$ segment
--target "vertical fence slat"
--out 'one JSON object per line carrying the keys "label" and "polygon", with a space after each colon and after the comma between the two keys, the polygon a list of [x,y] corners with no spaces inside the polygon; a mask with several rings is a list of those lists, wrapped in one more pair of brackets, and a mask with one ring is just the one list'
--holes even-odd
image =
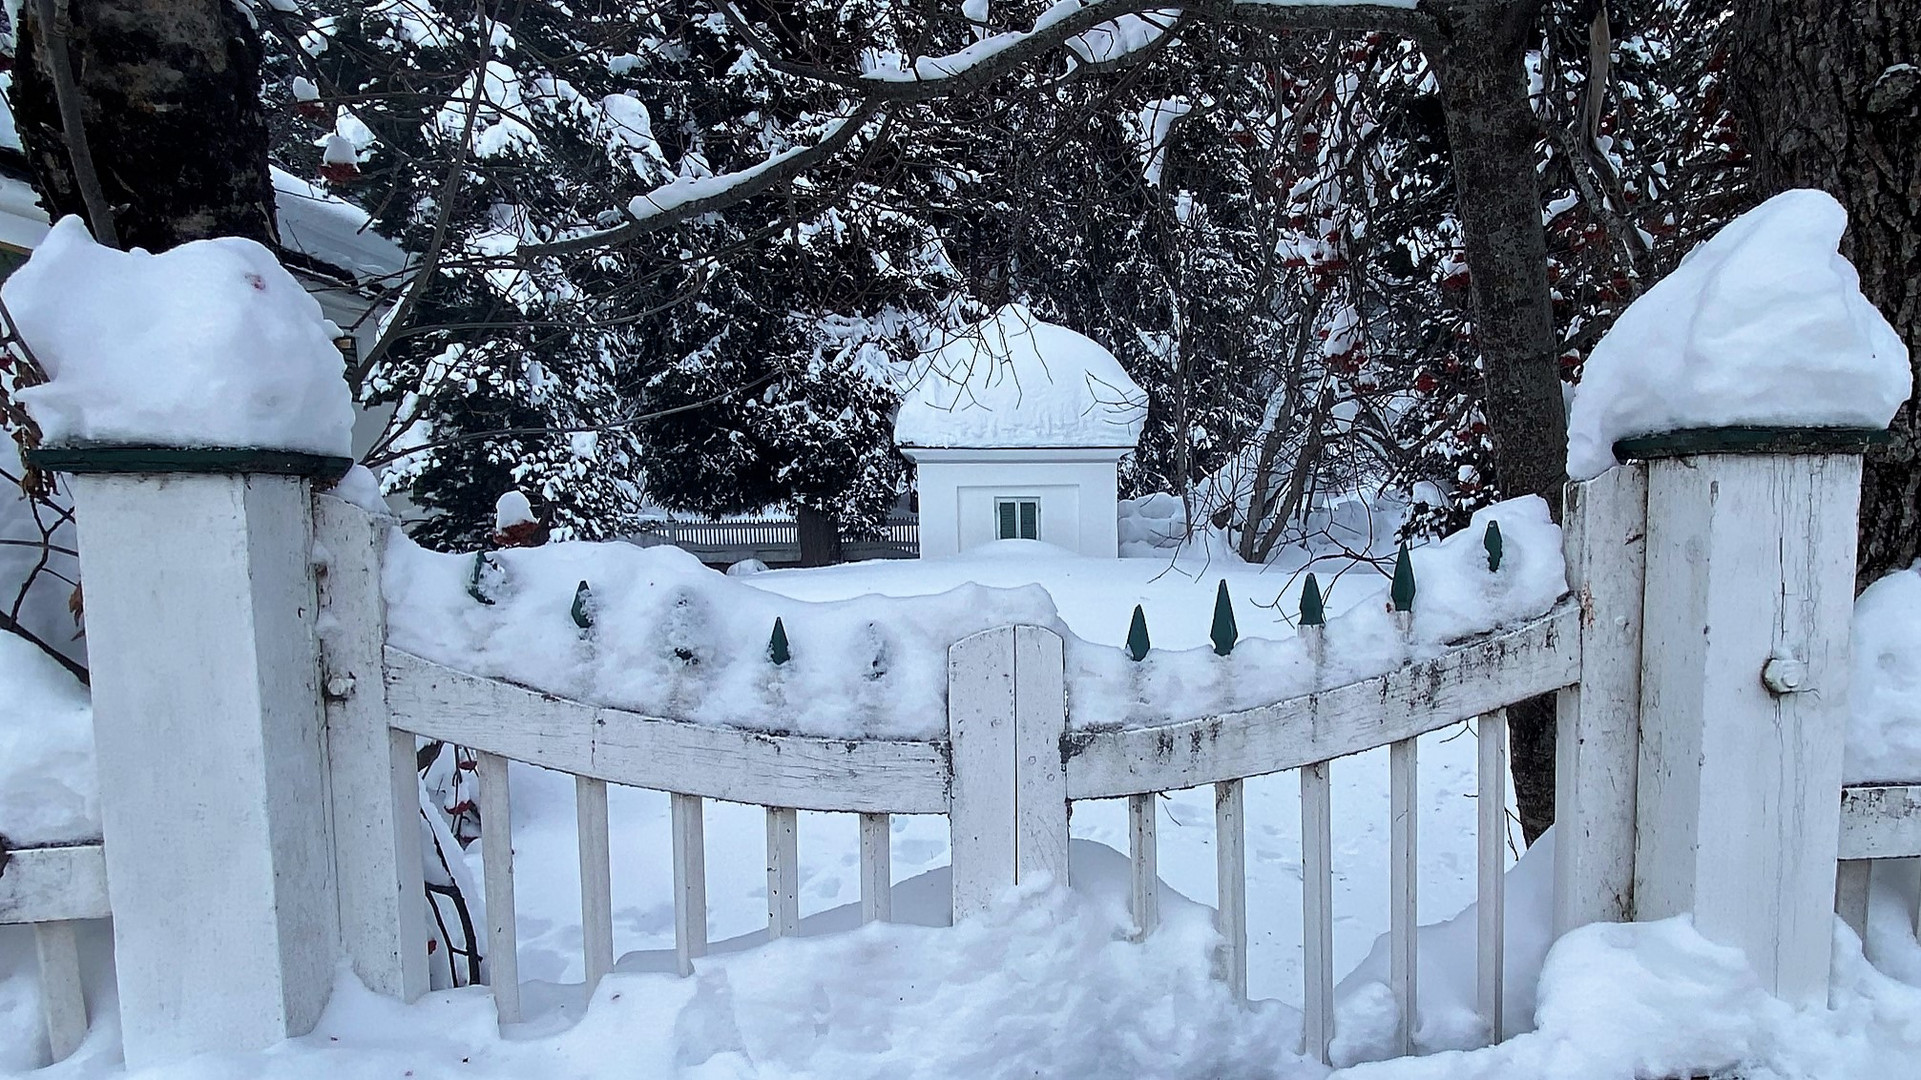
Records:
{"label": "vertical fence slat", "polygon": [[1477,930],[1477,1008],[1488,1028],[1491,1043],[1504,1040],[1503,1008],[1505,904],[1506,815],[1508,728],[1505,710],[1483,716],[1479,722],[1477,794],[1478,837]]}
{"label": "vertical fence slat", "polygon": [[577,828],[580,872],[585,984],[590,992],[613,967],[610,849],[606,782],[586,777],[576,777]]}
{"label": "vertical fence slat", "polygon": [[1402,1055],[1413,1054],[1413,1037],[1418,1021],[1418,825],[1417,744],[1409,738],[1390,744],[1390,985],[1401,1011],[1397,1035],[1398,1052]]}
{"label": "vertical fence slat", "polygon": [[889,814],[859,814],[859,852],[862,912],[862,923],[892,921],[891,889],[891,820]]}
{"label": "vertical fence slat", "polygon": [[484,752],[477,755],[477,770],[480,782],[479,801],[482,820],[482,846],[485,875],[484,880],[489,947],[487,961],[499,1022],[516,1023],[522,1018],[518,973],[509,763],[505,758]]}
{"label": "vertical fence slat", "polygon": [[43,1008],[53,1063],[62,1061],[74,1052],[84,1040],[88,1029],[88,1018],[82,986],[74,922],[66,921],[33,923],[40,976]]}
{"label": "vertical fence slat", "polygon": [[797,832],[797,811],[790,808],[767,807],[766,814],[767,891],[770,939],[787,936],[797,931],[799,926],[799,878]]}
{"label": "vertical fence slat", "polygon": [[1222,938],[1221,973],[1236,1000],[1245,1000],[1247,980],[1247,954],[1243,781],[1230,780],[1215,784],[1218,905],[1217,910],[1217,928]]}
{"label": "vertical fence slat", "polygon": [[1151,933],[1159,923],[1159,887],[1158,883],[1156,795],[1150,793],[1130,796],[1128,805],[1132,888],[1131,913],[1142,938]]}
{"label": "vertical fence slat", "polygon": [[1333,1029],[1331,786],[1328,761],[1305,766],[1300,771],[1302,814],[1303,964],[1304,987],[1303,1053],[1326,1065]]}
{"label": "vertical fence slat", "polygon": [[1865,941],[1873,865],[1873,860],[1850,860],[1837,861],[1835,913]]}
{"label": "vertical fence slat", "polygon": [[707,953],[707,914],[704,845],[704,818],[702,801],[699,797],[675,793],[670,796],[676,950],[679,973],[684,976],[693,974],[693,960]]}

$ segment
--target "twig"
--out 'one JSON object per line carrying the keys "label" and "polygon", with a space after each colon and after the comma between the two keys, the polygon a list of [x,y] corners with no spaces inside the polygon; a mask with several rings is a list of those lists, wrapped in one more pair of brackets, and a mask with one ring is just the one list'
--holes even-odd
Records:
{"label": "twig", "polygon": [[52,80],[70,162],[96,241],[116,249],[121,247],[111,208],[102,189],[86,132],[77,86],[74,81],[68,45],[69,25],[65,0],[34,0],[44,38],[49,72]]}

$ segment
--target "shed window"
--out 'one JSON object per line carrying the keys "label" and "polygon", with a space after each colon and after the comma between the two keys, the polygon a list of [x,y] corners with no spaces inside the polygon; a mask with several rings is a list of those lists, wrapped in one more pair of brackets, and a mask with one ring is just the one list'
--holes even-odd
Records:
{"label": "shed window", "polygon": [[1001,499],[996,501],[998,539],[1038,539],[1038,499]]}

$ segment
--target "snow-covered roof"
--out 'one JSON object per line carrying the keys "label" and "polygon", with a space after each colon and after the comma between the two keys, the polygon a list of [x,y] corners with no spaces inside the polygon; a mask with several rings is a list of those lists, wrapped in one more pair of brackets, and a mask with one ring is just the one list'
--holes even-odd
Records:
{"label": "snow-covered roof", "polygon": [[1147,396],[1106,349],[1093,340],[1066,328],[1037,320],[1023,305],[1011,304],[924,355],[895,421],[895,440],[902,447],[949,448],[1131,448],[1136,444],[1147,409]]}

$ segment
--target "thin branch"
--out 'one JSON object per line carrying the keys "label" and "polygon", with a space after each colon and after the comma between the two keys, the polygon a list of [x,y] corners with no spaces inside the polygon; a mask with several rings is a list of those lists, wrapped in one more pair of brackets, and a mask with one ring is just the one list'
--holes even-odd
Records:
{"label": "thin branch", "polygon": [[97,241],[112,248],[121,247],[111,208],[102,188],[85,128],[78,88],[74,80],[68,45],[69,25],[65,0],[34,0],[41,27],[46,56],[71,167]]}

